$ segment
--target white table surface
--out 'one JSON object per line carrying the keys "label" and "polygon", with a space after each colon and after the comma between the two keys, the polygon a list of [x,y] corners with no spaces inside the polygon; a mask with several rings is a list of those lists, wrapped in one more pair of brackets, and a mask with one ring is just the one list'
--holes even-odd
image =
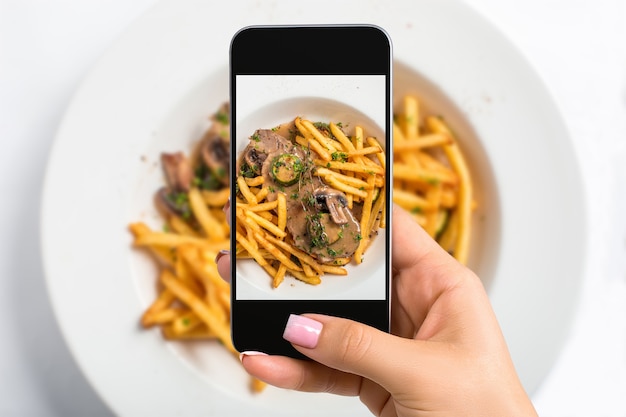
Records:
{"label": "white table surface", "polygon": [[[64,343],[47,297],[39,246],[39,206],[45,164],[58,124],[78,85],[108,45],[157,0],[0,0],[0,215],[0,416],[108,416],[112,414],[85,380]],[[588,192],[591,231],[590,272],[585,280],[580,305],[562,353],[540,388],[531,395],[541,416],[626,417],[626,3],[622,0],[523,0],[470,0],[521,49],[549,85],[564,115],[581,162]]]}

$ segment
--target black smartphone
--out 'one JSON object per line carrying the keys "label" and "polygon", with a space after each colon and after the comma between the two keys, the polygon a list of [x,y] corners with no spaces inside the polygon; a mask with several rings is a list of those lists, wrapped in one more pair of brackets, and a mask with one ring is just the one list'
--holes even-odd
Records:
{"label": "black smartphone", "polygon": [[253,26],[244,28],[233,36],[230,51],[231,134],[231,322],[233,343],[238,351],[254,351],[298,357],[302,357],[282,336],[289,314],[319,313],[349,318],[389,332],[391,261],[391,216],[392,48],[390,38],[384,30],[374,25],[312,25],[308,26]]}

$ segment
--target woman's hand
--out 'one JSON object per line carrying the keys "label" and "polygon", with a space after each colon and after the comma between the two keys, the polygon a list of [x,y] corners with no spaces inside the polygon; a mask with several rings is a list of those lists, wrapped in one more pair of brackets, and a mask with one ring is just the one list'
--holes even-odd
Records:
{"label": "woman's hand", "polygon": [[[250,374],[272,385],[295,390],[357,396],[376,416],[537,416],[535,411],[517,376],[504,339],[483,286],[478,277],[448,254],[418,226],[404,210],[394,206],[392,320],[392,335],[350,320],[316,314],[290,316],[283,336],[299,351],[315,361],[305,361],[279,356],[270,356],[257,352],[242,352],[242,364]],[[223,277],[230,276],[228,255],[218,258],[218,267]]]}

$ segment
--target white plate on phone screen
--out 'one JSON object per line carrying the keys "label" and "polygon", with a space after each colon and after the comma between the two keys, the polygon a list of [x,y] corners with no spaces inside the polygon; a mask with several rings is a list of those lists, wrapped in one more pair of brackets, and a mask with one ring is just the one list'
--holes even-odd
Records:
{"label": "white plate on phone screen", "polygon": [[[531,393],[537,388],[558,354],[567,331],[585,269],[586,211],[579,170],[564,124],[546,88],[519,52],[487,21],[462,2],[437,0],[359,1],[301,3],[281,0],[266,4],[255,1],[209,2],[171,0],[160,3],[132,26],[100,60],[76,93],[57,135],[46,174],[42,213],[42,244],[48,286],[54,310],[71,351],[92,385],[116,414],[123,416],[229,416],[233,415],[278,416],[349,416],[370,415],[356,398],[290,392],[270,387],[264,392],[253,396],[248,389],[248,377],[235,358],[214,342],[166,343],[157,330],[142,330],[138,323],[143,311],[155,297],[156,270],[146,255],[132,248],[127,223],[142,220],[158,228],[161,224],[152,203],[152,196],[163,180],[158,160],[161,151],[189,151],[208,125],[208,118],[228,96],[228,52],[231,36],[240,28],[251,24],[308,23],[375,23],[386,29],[392,38],[396,60],[394,90],[396,103],[406,93],[418,94],[426,110],[444,115],[459,137],[475,178],[478,204],[470,265],[484,280],[522,380]],[[277,55],[267,59],[295,59],[303,54],[321,59],[341,59],[341,50],[284,51],[277,47]]]}

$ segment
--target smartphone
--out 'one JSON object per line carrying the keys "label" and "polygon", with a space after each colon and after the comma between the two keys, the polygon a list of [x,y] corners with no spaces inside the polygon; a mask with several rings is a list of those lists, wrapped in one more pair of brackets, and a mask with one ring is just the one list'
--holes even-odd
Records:
{"label": "smartphone", "polygon": [[243,28],[233,36],[230,51],[231,136],[231,323],[233,343],[238,351],[258,351],[295,357],[302,357],[282,336],[289,314],[319,313],[348,318],[389,332],[390,316],[391,245],[392,67],[392,48],[390,37],[382,28],[372,25],[307,26],[254,26]]}

